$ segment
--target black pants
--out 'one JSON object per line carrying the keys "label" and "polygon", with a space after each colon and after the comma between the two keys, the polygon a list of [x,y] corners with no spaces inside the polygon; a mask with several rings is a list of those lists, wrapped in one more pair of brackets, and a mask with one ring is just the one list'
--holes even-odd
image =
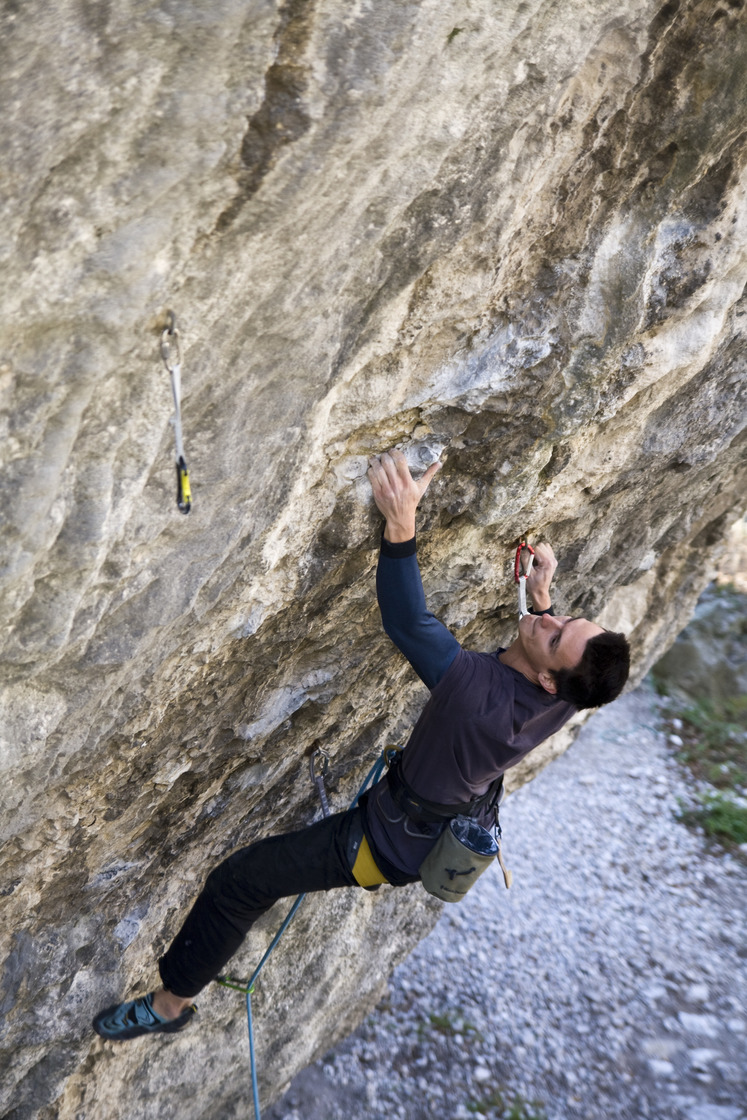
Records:
{"label": "black pants", "polygon": [[333,815],[303,830],[265,839],[235,852],[211,873],[177,936],[158,964],[164,987],[175,995],[186,998],[194,996],[217,975],[240,946],[253,923],[278,899],[303,893],[357,885],[351,871],[362,833],[359,809]]}

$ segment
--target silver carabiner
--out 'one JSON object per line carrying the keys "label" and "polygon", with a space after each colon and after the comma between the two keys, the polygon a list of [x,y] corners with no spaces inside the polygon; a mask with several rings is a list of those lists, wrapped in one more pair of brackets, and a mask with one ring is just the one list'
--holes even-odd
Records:
{"label": "silver carabiner", "polygon": [[[317,748],[312,754],[309,759],[309,771],[312,782],[316,784],[319,781],[323,779],[327,772],[329,765],[329,755],[321,748]],[[317,770],[315,759],[319,756],[321,763],[321,769]]]}
{"label": "silver carabiner", "polygon": [[[522,537],[516,551],[514,571],[515,581],[518,586],[518,599],[519,619],[523,618],[528,613],[526,598],[526,581],[532,569],[535,551]],[[523,566],[523,558],[522,554],[524,550],[528,551],[529,557],[525,570]]]}
{"label": "silver carabiner", "polygon": [[[168,373],[173,374],[176,369],[181,366],[181,352],[180,347],[179,332],[176,326],[175,314],[169,310],[167,317],[168,325],[162,333],[160,347],[161,356]],[[171,351],[172,343],[174,347],[176,356],[176,361],[172,363],[171,358]]]}

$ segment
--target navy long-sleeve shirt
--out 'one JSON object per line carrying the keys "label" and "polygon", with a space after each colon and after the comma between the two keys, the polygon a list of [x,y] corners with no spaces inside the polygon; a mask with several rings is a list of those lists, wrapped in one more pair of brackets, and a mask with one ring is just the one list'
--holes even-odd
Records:
{"label": "navy long-sleeve shirt", "polygon": [[377,597],[385,632],[408,660],[429,689],[433,690],[448,669],[461,647],[455,637],[427,608],[416,553],[415,538],[402,544],[392,544],[383,538],[377,572]]}
{"label": "navy long-sleeve shirt", "polygon": [[[432,693],[410,736],[402,757],[403,774],[409,784],[423,799],[444,804],[467,802],[485,793],[492,781],[565,723],[577,709],[561,701],[499,660],[500,649],[490,654],[465,651],[446,627],[427,609],[413,540],[399,545],[382,540],[377,575],[377,594],[384,628]],[[372,789],[366,801],[365,828],[374,856],[391,882],[408,881],[417,871],[443,826],[415,824],[394,805],[385,778]],[[487,811],[480,822],[490,824]]]}

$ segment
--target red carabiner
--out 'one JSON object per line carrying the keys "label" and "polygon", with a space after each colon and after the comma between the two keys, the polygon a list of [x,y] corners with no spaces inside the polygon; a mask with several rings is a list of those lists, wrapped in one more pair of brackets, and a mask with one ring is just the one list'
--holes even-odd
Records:
{"label": "red carabiner", "polygon": [[535,551],[532,546],[528,544],[525,540],[521,540],[516,552],[515,565],[515,582],[518,583],[521,577],[521,554],[523,549],[527,549],[533,558]]}

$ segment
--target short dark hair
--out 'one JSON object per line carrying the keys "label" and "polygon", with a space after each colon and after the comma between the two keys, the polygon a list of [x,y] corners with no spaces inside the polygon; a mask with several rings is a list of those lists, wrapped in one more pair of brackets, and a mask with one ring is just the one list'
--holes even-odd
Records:
{"label": "short dark hair", "polygon": [[557,686],[557,697],[574,705],[579,709],[596,707],[610,702],[620,695],[628,678],[630,666],[630,647],[624,634],[605,631],[587,641],[580,661],[573,669],[561,669],[552,673]]}

